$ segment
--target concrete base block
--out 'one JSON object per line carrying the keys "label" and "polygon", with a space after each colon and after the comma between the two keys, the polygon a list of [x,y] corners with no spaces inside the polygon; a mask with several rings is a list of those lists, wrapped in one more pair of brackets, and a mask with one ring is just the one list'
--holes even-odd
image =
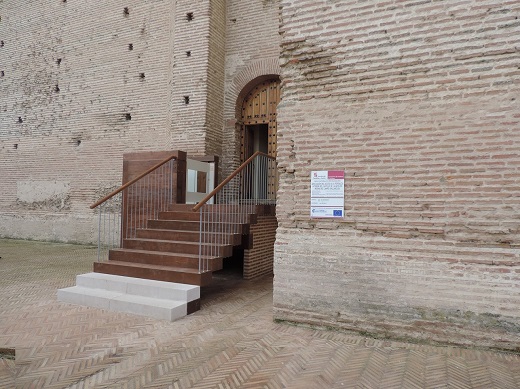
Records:
{"label": "concrete base block", "polygon": [[76,286],[58,290],[57,297],[58,301],[104,309],[111,311],[128,313],[171,321],[184,317],[188,314],[188,302],[192,306],[200,297],[200,287],[197,286],[142,279],[97,273],[89,273],[76,276]]}

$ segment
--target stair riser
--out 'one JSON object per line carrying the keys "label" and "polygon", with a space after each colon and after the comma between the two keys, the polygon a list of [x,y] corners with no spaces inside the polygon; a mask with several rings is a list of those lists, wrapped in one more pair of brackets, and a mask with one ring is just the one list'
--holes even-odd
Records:
{"label": "stair riser", "polygon": [[[222,212],[234,212],[261,213],[263,214],[274,211],[276,206],[274,205],[267,205],[263,204],[257,205],[250,205],[222,204],[206,204],[204,209],[215,210]],[[192,211],[196,204],[175,204],[169,206],[169,211],[178,212],[189,212],[198,213],[200,210]]]}
{"label": "stair riser", "polygon": [[[180,230],[196,232],[200,231],[200,223],[197,221],[181,221],[159,220],[148,220],[148,228],[157,229],[163,229]],[[249,224],[237,224],[233,226],[229,226],[224,224],[215,223],[211,223],[204,226],[207,231],[221,232],[219,231],[229,231],[233,233],[245,234],[249,233]]]}
{"label": "stair riser", "polygon": [[196,242],[198,243],[200,236],[199,231],[174,231],[164,230],[146,229],[136,230],[136,238],[150,239],[169,240],[175,241]]}
{"label": "stair riser", "polygon": [[[137,263],[142,264],[178,267],[182,267],[192,269],[199,269],[199,258],[187,258],[180,256],[176,256],[164,255],[152,252],[142,253],[137,253],[129,251],[125,251],[111,250],[109,253],[109,261],[120,261]],[[222,269],[222,258],[212,258],[208,260],[210,265],[210,270],[214,271]]]}
{"label": "stair riser", "polygon": [[[241,215],[234,215],[229,213],[215,214],[207,214],[203,215],[204,220],[210,219],[214,221],[228,222],[235,223],[240,220],[240,222],[245,223],[256,223],[256,214],[250,214],[245,216]],[[200,214],[195,212],[173,212],[159,212],[158,218],[162,220],[192,221],[200,222]]]}
{"label": "stair riser", "polygon": [[184,273],[175,271],[159,270],[142,267],[119,266],[113,265],[108,262],[94,262],[94,269],[95,272],[133,277],[170,282],[174,282],[202,286],[210,285],[212,276],[210,272],[199,274]]}
{"label": "stair riser", "polygon": [[[166,242],[160,241],[151,241],[135,239],[136,240],[125,240],[122,247],[131,249],[151,251],[169,252],[174,253],[199,255],[199,244],[197,243]],[[216,256],[227,257],[232,256],[232,248],[231,244],[226,246],[222,246],[214,249]]]}
{"label": "stair riser", "polygon": [[[195,242],[199,242],[200,232],[180,231],[157,230],[153,229],[146,229],[144,230],[137,230],[137,238],[149,239],[166,240],[178,241]],[[230,241],[228,242],[232,245],[240,245],[242,241],[243,236],[240,234],[235,234],[229,236]]]}

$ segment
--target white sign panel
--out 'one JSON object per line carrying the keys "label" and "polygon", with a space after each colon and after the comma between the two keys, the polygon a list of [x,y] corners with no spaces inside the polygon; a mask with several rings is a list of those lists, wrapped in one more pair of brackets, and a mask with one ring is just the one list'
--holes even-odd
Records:
{"label": "white sign panel", "polygon": [[344,218],[344,171],[311,171],[311,218]]}

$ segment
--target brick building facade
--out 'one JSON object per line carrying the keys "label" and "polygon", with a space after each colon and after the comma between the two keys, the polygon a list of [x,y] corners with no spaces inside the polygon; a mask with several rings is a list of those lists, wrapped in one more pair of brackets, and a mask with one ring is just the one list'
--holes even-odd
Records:
{"label": "brick building facade", "polygon": [[[86,242],[94,239],[96,221],[87,206],[117,184],[123,151],[179,149],[195,155],[219,154],[224,174],[240,163],[240,110],[243,99],[261,80],[281,76],[283,97],[278,109],[278,162],[280,175],[277,210],[278,230],[275,245],[274,318],[349,329],[385,336],[403,337],[516,349],[520,324],[519,184],[520,180],[519,75],[520,4],[515,1],[468,0],[459,2],[435,1],[229,0],[129,2],[110,0],[102,4],[91,2],[39,2],[29,9],[14,1],[0,3],[0,168],[1,172],[0,227],[1,236]],[[310,219],[310,171],[341,170],[345,172],[345,219]]]}

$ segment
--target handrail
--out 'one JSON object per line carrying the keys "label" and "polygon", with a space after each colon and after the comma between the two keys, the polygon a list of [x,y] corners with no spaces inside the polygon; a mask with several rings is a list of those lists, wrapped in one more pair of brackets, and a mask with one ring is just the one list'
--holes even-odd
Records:
{"label": "handrail", "polygon": [[93,209],[105,202],[122,191],[153,171],[173,159],[177,159],[177,155],[173,155],[153,166],[149,169],[135,178],[130,181],[111,193],[100,200],[94,204],[90,206],[90,209]]}
{"label": "handrail", "polygon": [[251,163],[251,161],[257,157],[257,156],[261,155],[273,160],[277,159],[273,157],[259,151],[257,151],[249,158],[243,163],[211,192],[192,209],[193,213],[197,211],[204,205],[214,196],[230,181],[236,176]]}

